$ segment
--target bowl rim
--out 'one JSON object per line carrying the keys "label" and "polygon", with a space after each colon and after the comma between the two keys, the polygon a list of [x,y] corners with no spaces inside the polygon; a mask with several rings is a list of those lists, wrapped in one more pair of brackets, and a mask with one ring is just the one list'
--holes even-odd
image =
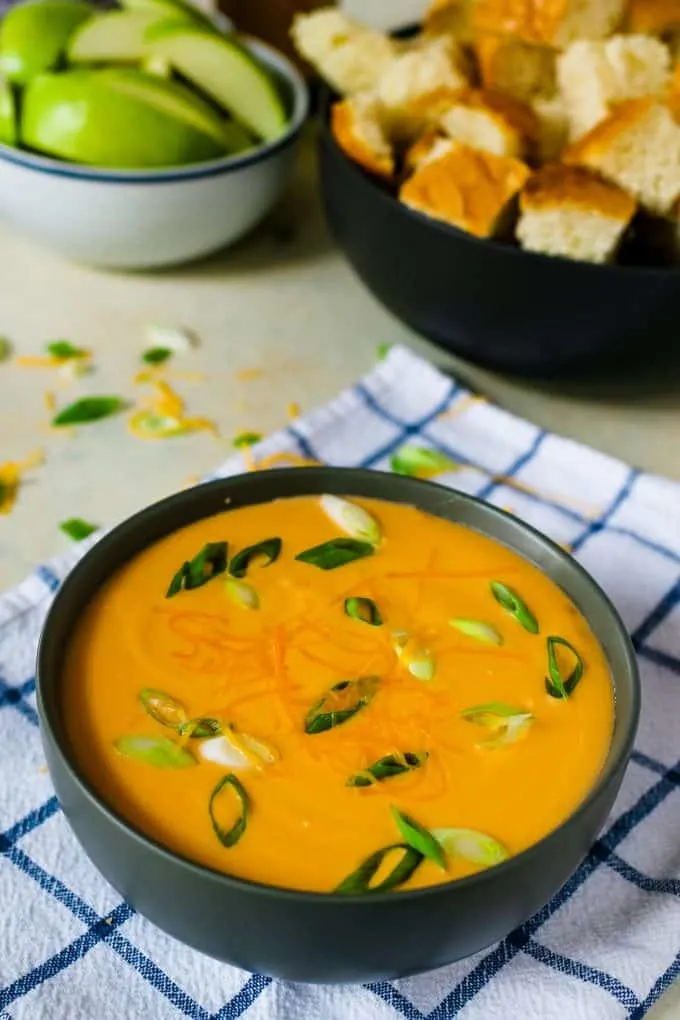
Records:
{"label": "bowl rim", "polygon": [[[639,720],[641,700],[641,683],[634,647],[619,612],[597,582],[570,554],[527,522],[474,496],[433,482],[360,468],[322,466],[272,469],[263,473],[235,475],[210,481],[171,495],[136,512],[107,532],[88,550],[64,580],[51,605],[39,639],[36,668],[36,696],[41,729],[46,733],[63,769],[95,811],[149,853],[161,854],[167,863],[202,881],[210,881],[219,887],[310,904],[381,903],[424,898],[457,888],[469,888],[485,881],[490,874],[501,879],[540,855],[548,844],[558,841],[590,808],[617,773],[629,763]],[[623,720],[618,750],[615,754],[613,731],[607,756],[592,787],[572,812],[554,829],[534,843],[499,864],[464,877],[409,890],[342,896],[335,893],[295,889],[238,877],[203,864],[174,851],[136,828],[103,799],[78,767],[65,739],[60,737],[51,711],[47,709],[44,693],[50,648],[54,643],[55,611],[67,593],[78,585],[82,574],[116,547],[119,540],[143,531],[148,521],[171,516],[174,508],[189,507],[194,499],[202,497],[207,507],[213,494],[220,507],[228,512],[232,487],[244,485],[265,474],[273,490],[282,479],[292,481],[316,478],[320,485],[307,491],[305,485],[297,495],[319,495],[321,482],[348,478],[348,485],[338,490],[361,498],[362,483],[383,474],[406,491],[429,491],[451,501],[451,495],[483,518],[478,530],[494,541],[504,543],[483,529],[483,519],[511,521],[514,528],[555,557],[558,563],[590,587],[608,618],[623,656],[624,669],[631,693],[628,718]],[[287,497],[291,494],[244,501],[245,506]],[[162,538],[159,532],[139,548],[147,548]],[[192,520],[196,521],[215,515],[217,511],[210,509]],[[112,575],[109,569],[98,581],[95,591]],[[189,525],[166,529],[166,536]],[[416,498],[400,501],[418,507]],[[527,559],[523,553],[509,545],[513,552]],[[56,693],[51,702],[61,704]],[[400,502],[389,495],[386,502]],[[617,688],[612,674],[612,692]],[[555,585],[559,583],[544,569]],[[609,664],[611,658],[602,648]]]}
{"label": "bowl rim", "polygon": [[[495,238],[483,238],[467,232],[453,225],[420,212],[400,201],[398,197],[386,188],[385,184],[365,170],[345,153],[338,144],[331,129],[330,118],[331,105],[341,99],[328,84],[323,82],[319,90],[318,111],[320,126],[319,138],[321,143],[332,149],[335,155],[341,158],[352,173],[368,187],[372,188],[377,200],[425,229],[430,229],[476,247],[489,249],[509,258],[514,258],[557,268],[566,266],[578,267],[580,271],[612,276],[629,275],[652,277],[665,277],[679,275],[680,264],[658,265],[634,265],[611,263],[598,263],[524,250],[520,246],[501,241]],[[411,30],[411,27],[392,33],[398,37]]]}
{"label": "bowl rim", "polygon": [[242,154],[229,155],[210,160],[164,168],[137,169],[109,168],[76,163],[30,152],[0,142],[0,161],[37,173],[74,180],[83,180],[104,184],[141,184],[148,185],[198,180],[236,172],[266,160],[291,145],[299,134],[308,115],[310,107],[309,89],[301,73],[282,52],[258,39],[243,34],[239,39],[268,67],[284,78],[292,92],[292,109],[285,132],[270,142],[260,144]]}

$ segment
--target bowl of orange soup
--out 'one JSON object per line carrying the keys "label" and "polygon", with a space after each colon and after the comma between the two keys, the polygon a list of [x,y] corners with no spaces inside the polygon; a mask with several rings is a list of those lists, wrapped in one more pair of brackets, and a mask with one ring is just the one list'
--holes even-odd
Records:
{"label": "bowl of orange soup", "polygon": [[239,966],[292,980],[329,982],[366,981],[421,972],[465,957],[503,937],[548,901],[583,859],[613,804],[631,751],[639,710],[639,680],[629,638],[607,597],[575,561],[525,523],[484,503],[418,479],[350,469],[304,468],[256,473],[202,485],[149,507],[112,531],[87,553],[58,593],[42,634],[38,670],[39,709],[48,764],[60,802],[81,844],[106,879],[148,919],[192,947]]}

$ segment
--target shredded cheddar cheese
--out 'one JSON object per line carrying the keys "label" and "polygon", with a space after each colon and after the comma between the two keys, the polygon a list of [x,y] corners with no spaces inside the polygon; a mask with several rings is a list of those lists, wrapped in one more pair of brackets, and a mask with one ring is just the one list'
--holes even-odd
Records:
{"label": "shredded cheddar cheese", "polygon": [[0,464],[0,514],[9,514],[14,506],[23,474],[40,465],[44,460],[44,454],[42,449],[38,449],[22,461],[10,461]]}
{"label": "shredded cheddar cheese", "polygon": [[154,394],[142,402],[140,406],[129,419],[129,430],[136,437],[142,439],[161,439],[197,431],[208,431],[217,436],[217,430],[214,422],[207,418],[185,416],[185,409],[183,400],[164,380],[153,378]]}
{"label": "shredded cheddar cheese", "polygon": [[294,420],[299,417],[301,412],[300,405],[296,402],[290,402],[287,407],[287,415],[290,420]]}

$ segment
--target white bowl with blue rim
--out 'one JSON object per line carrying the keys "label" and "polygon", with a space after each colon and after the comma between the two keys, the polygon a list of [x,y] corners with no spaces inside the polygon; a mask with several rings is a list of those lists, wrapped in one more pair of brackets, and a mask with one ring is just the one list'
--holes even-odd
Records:
{"label": "white bowl with blue rim", "polygon": [[290,114],[287,129],[279,138],[244,153],[190,165],[149,170],[106,169],[56,160],[0,144],[0,215],[16,229],[71,260],[109,269],[149,269],[191,261],[232,244],[256,226],[276,203],[292,169],[297,142],[309,108],[307,84],[294,66],[279,52],[259,42],[248,41],[249,48],[276,77],[288,99]]}

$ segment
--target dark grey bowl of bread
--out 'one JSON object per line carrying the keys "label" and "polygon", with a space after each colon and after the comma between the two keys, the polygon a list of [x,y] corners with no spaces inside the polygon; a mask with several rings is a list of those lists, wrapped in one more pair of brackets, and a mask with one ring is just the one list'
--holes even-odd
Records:
{"label": "dark grey bowl of bread", "polygon": [[660,355],[674,346],[680,291],[680,67],[680,0],[568,0],[549,11],[541,0],[527,0],[520,13],[504,0],[434,0],[421,26],[390,36],[352,20],[332,7],[298,18],[292,31],[298,48],[328,83],[321,104],[320,156],[323,199],[333,233],[364,283],[386,307],[417,331],[462,356],[497,370],[544,376],[585,374]]}

